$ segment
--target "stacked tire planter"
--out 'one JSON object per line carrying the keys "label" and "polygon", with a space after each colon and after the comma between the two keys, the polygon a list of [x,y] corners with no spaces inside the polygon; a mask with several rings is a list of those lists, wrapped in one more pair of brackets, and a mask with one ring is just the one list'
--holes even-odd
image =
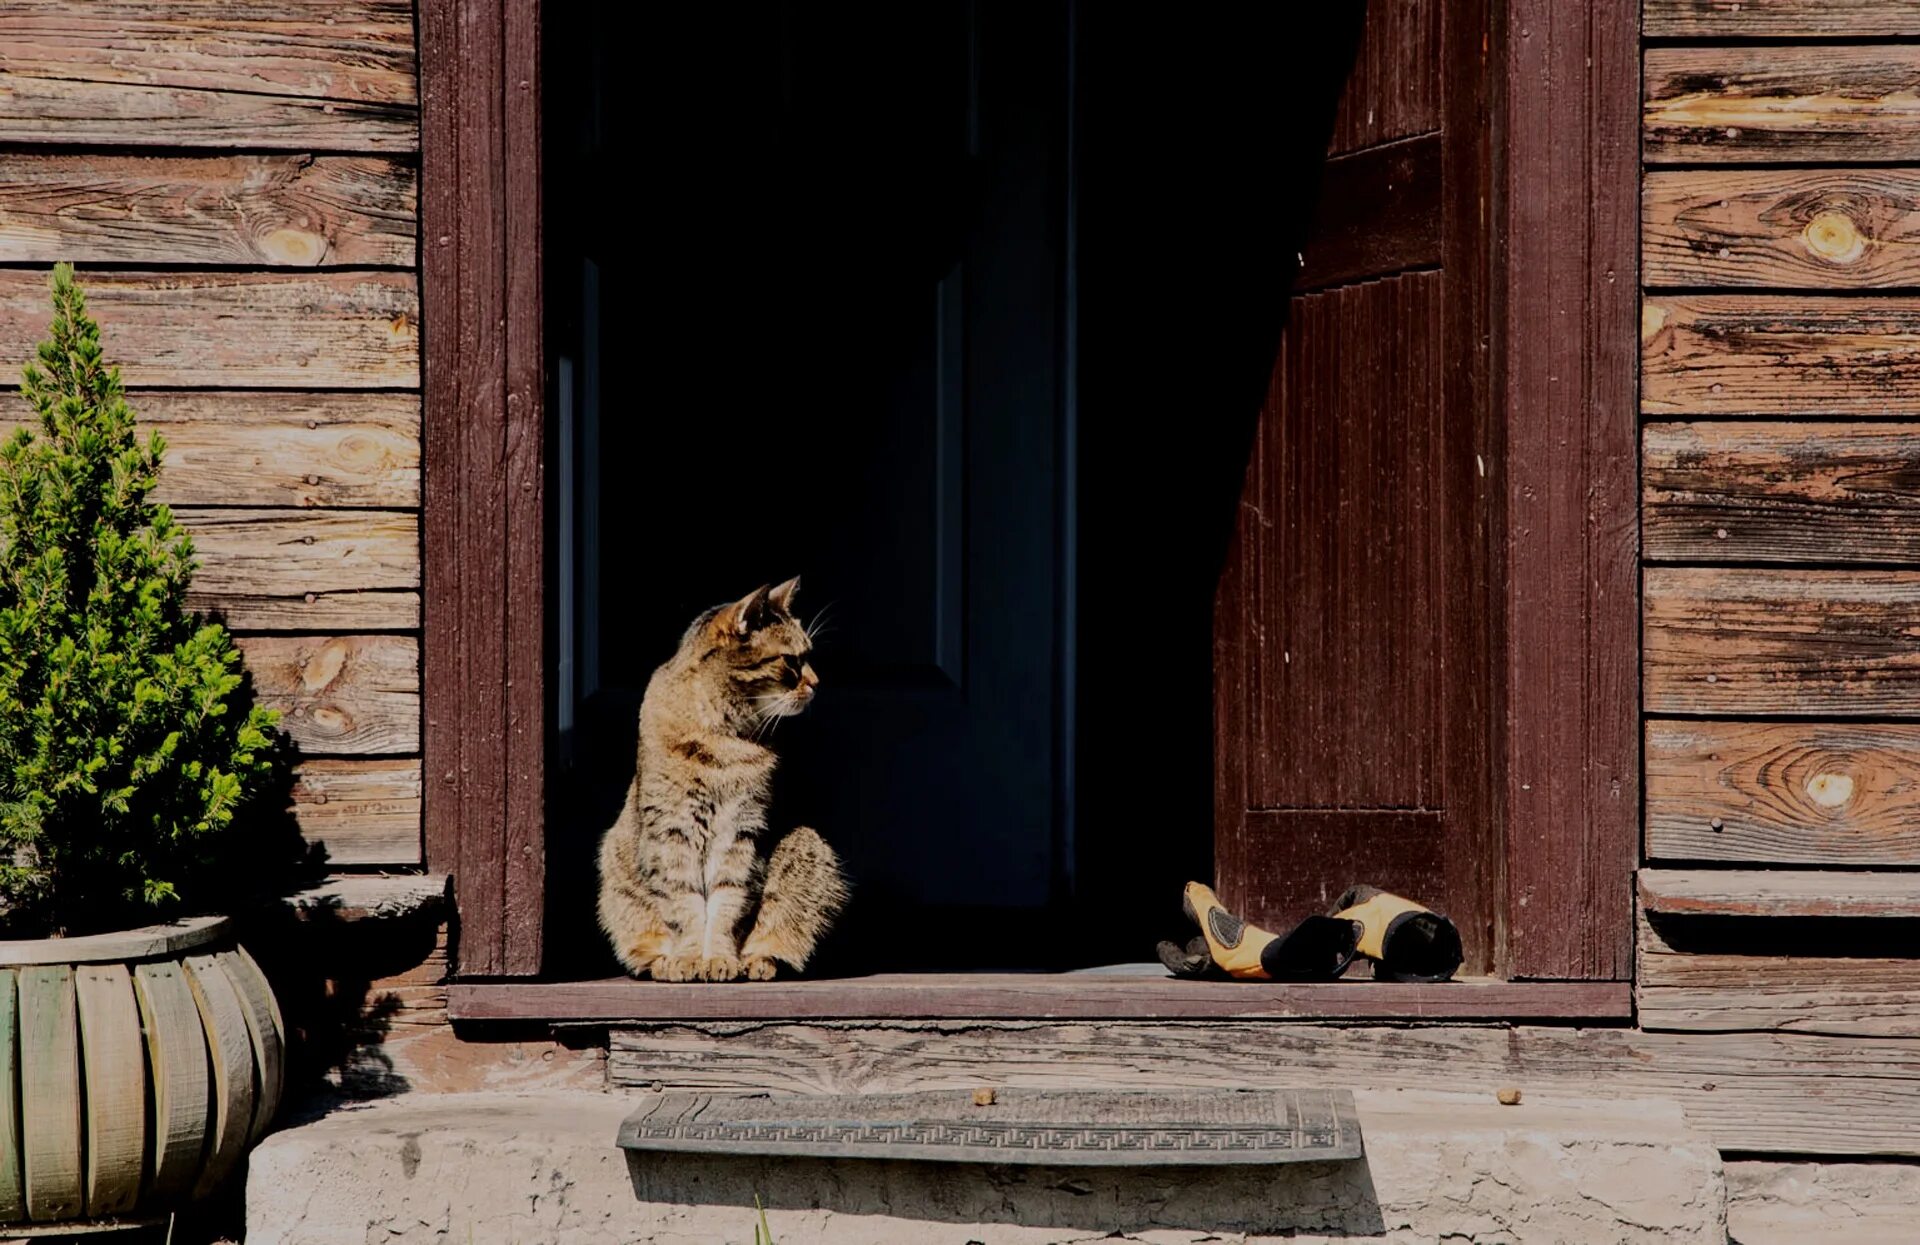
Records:
{"label": "stacked tire planter", "polygon": [[236,941],[228,918],[210,917],[132,931],[66,939],[0,942],[0,1223],[148,1220],[210,1191],[228,1175],[272,1120],[282,1089],[284,1028],[277,1004],[259,967]]}

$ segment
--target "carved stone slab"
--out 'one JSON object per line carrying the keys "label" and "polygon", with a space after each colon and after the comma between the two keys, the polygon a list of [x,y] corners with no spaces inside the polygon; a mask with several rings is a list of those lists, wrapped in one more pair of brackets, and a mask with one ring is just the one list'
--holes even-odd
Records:
{"label": "carved stone slab", "polygon": [[1352,1096],[1345,1090],[1198,1090],[1155,1092],[1000,1090],[989,1096],[960,1091],[873,1095],[744,1095],[669,1093],[654,1096],[623,1122],[617,1144],[629,1150],[983,1163],[1090,1166],[1260,1164],[1358,1159],[1364,1150]]}

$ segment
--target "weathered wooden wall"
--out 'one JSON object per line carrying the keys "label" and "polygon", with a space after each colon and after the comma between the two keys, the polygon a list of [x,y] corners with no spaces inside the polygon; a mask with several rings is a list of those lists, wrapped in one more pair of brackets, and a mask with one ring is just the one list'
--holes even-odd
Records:
{"label": "weathered wooden wall", "polygon": [[[161,497],[176,507],[203,557],[195,603],[222,613],[241,637],[257,687],[303,750],[296,814],[337,865],[394,867],[420,864],[420,300],[417,267],[419,133],[413,0],[181,0],[169,4],[11,0],[0,8],[0,383],[11,387],[46,323],[46,271],[55,260],[74,261],[140,418],[162,431],[170,446]],[[0,425],[23,416],[7,396]]]}
{"label": "weathered wooden wall", "polygon": [[[1911,239],[1920,227],[1920,5],[1908,0],[1644,0],[1642,416],[1645,836],[1636,992],[1642,1029],[1707,1035],[1733,1049],[1756,1033],[1820,1035],[1874,1052],[1886,1074],[1906,1079],[1920,1046],[1920,873],[1920,490],[1920,273]],[[1881,1143],[1864,1135],[1849,1144],[1839,1119],[1818,1150],[1875,1151]],[[1892,1149],[1920,1153],[1909,1137]]]}

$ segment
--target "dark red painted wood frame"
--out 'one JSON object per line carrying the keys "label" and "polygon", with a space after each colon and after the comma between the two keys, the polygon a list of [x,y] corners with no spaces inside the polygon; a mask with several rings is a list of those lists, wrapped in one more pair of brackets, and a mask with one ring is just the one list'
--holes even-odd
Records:
{"label": "dark red painted wood frame", "polygon": [[[1505,0],[1504,62],[1490,67],[1504,92],[1491,224],[1503,273],[1492,331],[1504,416],[1504,521],[1492,535],[1501,572],[1488,602],[1502,623],[1506,921],[1499,961],[1514,978],[1627,978],[1631,968],[1631,883],[1640,815],[1635,397],[1637,393],[1638,0],[1567,6],[1548,0]],[[420,0],[425,368],[425,830],[428,867],[453,874],[460,922],[458,971],[471,977],[539,972],[544,899],[544,410],[539,179],[539,9],[537,0]]]}
{"label": "dark red painted wood frame", "polygon": [[1488,464],[1489,475],[1504,473],[1504,621],[1504,800],[1506,815],[1506,974],[1518,978],[1628,978],[1632,968],[1632,888],[1640,818],[1637,430],[1640,0],[1601,0],[1575,5],[1552,0],[1505,0],[1503,139],[1496,147],[1500,270],[1494,345],[1503,393],[1505,462]]}
{"label": "dark red painted wood frame", "polygon": [[544,901],[544,350],[542,336],[538,0],[420,0],[424,377],[424,818],[427,867],[452,874],[459,922],[457,971],[468,976],[525,975],[540,969]]}

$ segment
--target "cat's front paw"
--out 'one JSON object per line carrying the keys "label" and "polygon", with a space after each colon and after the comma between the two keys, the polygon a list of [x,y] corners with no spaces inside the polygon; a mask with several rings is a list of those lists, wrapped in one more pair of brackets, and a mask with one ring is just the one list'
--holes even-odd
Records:
{"label": "cat's front paw", "polygon": [[651,976],[655,981],[670,982],[685,982],[698,980],[702,961],[697,956],[663,956],[653,962],[649,970]]}
{"label": "cat's front paw", "polygon": [[777,963],[772,958],[763,956],[749,956],[744,961],[743,966],[745,979],[753,981],[765,981],[774,979],[777,972]]}
{"label": "cat's front paw", "polygon": [[737,980],[741,974],[741,963],[735,956],[724,955],[706,957],[700,963],[698,976],[700,980],[711,982],[727,982]]}

